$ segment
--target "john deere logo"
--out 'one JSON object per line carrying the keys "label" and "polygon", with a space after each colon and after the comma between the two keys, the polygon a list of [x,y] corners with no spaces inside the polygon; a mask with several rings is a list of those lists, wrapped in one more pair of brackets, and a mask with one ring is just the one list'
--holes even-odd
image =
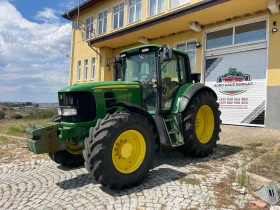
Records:
{"label": "john deere logo", "polygon": [[253,87],[253,82],[251,81],[250,76],[249,74],[244,74],[240,71],[237,71],[237,68],[232,68],[230,67],[227,73],[223,75],[218,77],[217,80],[216,84],[214,86],[215,89],[220,92],[227,95],[237,95],[246,92],[252,85]]}

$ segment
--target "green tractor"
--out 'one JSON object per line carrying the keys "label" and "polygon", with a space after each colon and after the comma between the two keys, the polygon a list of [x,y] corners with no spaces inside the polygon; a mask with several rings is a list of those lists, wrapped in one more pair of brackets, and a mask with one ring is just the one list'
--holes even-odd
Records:
{"label": "green tractor", "polygon": [[219,136],[221,122],[217,96],[212,89],[192,79],[188,55],[184,52],[166,46],[156,45],[143,45],[121,52],[113,63],[114,70],[114,81],[97,82],[73,85],[58,91],[59,106],[58,111],[58,117],[47,125],[30,127],[27,132],[33,137],[27,140],[28,149],[37,154],[48,153],[51,159],[59,164],[70,167],[78,167],[84,165],[93,178],[100,183],[110,188],[120,189],[139,184],[153,166],[153,162],[156,152],[160,151],[161,145],[170,145],[187,156],[198,157],[205,157],[212,153]]}

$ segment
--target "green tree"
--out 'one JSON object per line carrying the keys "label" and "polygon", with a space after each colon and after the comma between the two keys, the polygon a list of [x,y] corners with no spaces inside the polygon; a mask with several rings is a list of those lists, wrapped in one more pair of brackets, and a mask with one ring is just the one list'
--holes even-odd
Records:
{"label": "green tree", "polygon": [[27,106],[31,106],[33,104],[30,102],[26,102],[25,106],[26,105]]}
{"label": "green tree", "polygon": [[0,119],[4,119],[5,117],[5,112],[1,110],[0,111]]}

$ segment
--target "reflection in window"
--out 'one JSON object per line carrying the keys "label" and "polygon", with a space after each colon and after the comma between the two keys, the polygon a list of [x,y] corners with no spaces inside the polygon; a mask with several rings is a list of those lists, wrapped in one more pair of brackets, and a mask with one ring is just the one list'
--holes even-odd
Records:
{"label": "reflection in window", "polygon": [[80,81],[81,65],[81,61],[78,61],[77,64],[77,81]]}
{"label": "reflection in window", "polygon": [[141,19],[141,14],[142,0],[129,0],[129,23],[131,23],[137,21]]}
{"label": "reflection in window", "polygon": [[165,0],[149,0],[149,4],[150,2],[149,6],[150,12],[149,11],[150,16],[152,16],[158,14],[162,12],[164,12],[165,6]]}
{"label": "reflection in window", "polygon": [[93,80],[94,80],[95,76],[95,62],[96,58],[94,56],[91,60],[91,74],[90,79]]}
{"label": "reflection in window", "polygon": [[98,25],[99,31],[98,29],[99,34],[106,33],[107,25],[107,11],[103,11],[105,12],[100,13],[98,17],[99,18],[98,21]]}
{"label": "reflection in window", "polygon": [[265,40],[266,38],[266,21],[262,21],[262,22],[253,23],[240,26],[237,26],[235,29],[235,44],[238,44],[248,42],[256,41],[261,40]]}
{"label": "reflection in window", "polygon": [[85,59],[84,62],[84,73],[83,78],[85,82],[87,80],[88,66],[88,59]]}
{"label": "reflection in window", "polygon": [[230,29],[219,30],[221,31],[212,32],[207,34],[207,40],[206,49],[209,49],[221,47],[232,45],[233,35],[233,28],[228,28]]}
{"label": "reflection in window", "polygon": [[115,29],[123,26],[124,24],[124,5],[123,3],[113,8],[113,29]]}
{"label": "reflection in window", "polygon": [[196,70],[196,43],[194,42],[190,42],[188,43],[177,45],[177,49],[179,49],[180,50],[188,53],[189,61],[190,59],[191,72],[195,72]]}
{"label": "reflection in window", "polygon": [[169,8],[172,9],[187,3],[191,2],[191,0],[170,0],[169,3]]}
{"label": "reflection in window", "polygon": [[85,28],[85,38],[87,39],[92,37],[93,35],[93,17],[86,19]]}

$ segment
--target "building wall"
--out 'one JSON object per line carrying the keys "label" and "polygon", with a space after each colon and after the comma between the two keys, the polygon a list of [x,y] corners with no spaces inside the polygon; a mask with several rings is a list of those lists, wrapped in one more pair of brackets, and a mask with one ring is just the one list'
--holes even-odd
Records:
{"label": "building wall", "polygon": [[[73,49],[70,57],[71,61],[69,79],[69,85],[77,83],[83,83],[92,81],[96,82],[96,81],[111,80],[112,78],[112,71],[108,71],[108,67],[103,65],[107,63],[107,59],[117,54],[121,50],[115,50],[110,52],[109,48],[101,49],[97,48],[98,53],[88,46],[86,40],[83,36],[83,30],[76,30],[72,29],[72,47]],[[106,9],[108,11],[107,22],[107,32],[102,35],[111,33],[136,24],[155,18],[164,14],[172,12],[181,8],[186,7],[199,2],[203,0],[192,0],[188,3],[173,9],[169,9],[169,0],[165,0],[165,12],[152,16],[148,17],[148,9],[146,6],[149,0],[142,0],[142,15],[141,20],[133,23],[128,24],[128,0],[109,0],[98,3],[92,7],[80,12],[79,20],[84,23],[87,18],[94,17],[94,27],[97,31],[98,18],[98,14]],[[112,30],[112,11],[113,7],[122,2],[124,3],[124,26],[117,29]],[[89,66],[91,65],[90,60],[92,57],[96,57],[95,65],[95,78],[92,80],[90,78],[90,68],[88,69],[87,80],[84,80],[83,76],[84,64],[84,60],[87,59],[89,60]],[[171,38],[167,40],[157,40],[155,43],[165,44],[167,41],[170,46],[174,46],[174,44],[178,39],[183,41],[187,38],[181,35],[176,38]],[[81,61],[81,68],[82,72],[80,81],[77,81],[77,61]],[[77,24],[77,14],[72,18],[73,24]],[[197,34],[193,33],[189,35],[191,39],[197,36]],[[101,60],[98,54],[99,52],[102,56]],[[100,37],[97,33],[95,37]],[[200,69],[199,62],[197,67]],[[83,25],[81,22],[81,28]]]}
{"label": "building wall", "polygon": [[[268,128],[280,129],[279,119],[280,113],[279,104],[280,98],[279,94],[280,88],[280,65],[279,61],[280,35],[280,30],[274,34],[270,31],[274,27],[278,27],[280,23],[280,14],[271,14],[266,8],[266,3],[259,0],[255,0],[262,6],[257,7],[256,4],[252,5],[248,2],[242,2],[244,7],[240,8],[241,0],[230,1],[231,7],[227,10],[223,9],[227,6],[216,6],[210,10],[201,11],[201,13],[190,14],[187,16],[197,19],[201,18],[201,21],[204,26],[202,32],[196,32],[184,29],[183,32],[155,38],[150,41],[151,44],[167,44],[173,47],[179,43],[193,40],[198,41],[203,45],[199,48],[196,48],[196,72],[204,73],[205,63],[204,47],[205,31],[222,26],[247,20],[267,15],[269,17],[268,50],[267,83],[266,114],[265,126]],[[119,54],[122,50],[142,44],[138,43],[127,46],[122,45],[117,48],[110,48],[110,46],[98,48],[95,48],[97,52],[90,48],[84,38],[82,30],[73,30],[73,50],[71,56],[71,68],[69,82],[70,84],[97,81],[111,80],[113,74],[112,67],[108,71],[107,63],[108,59]],[[169,1],[165,0],[165,12],[148,18],[147,10],[144,6],[148,0],[142,0],[142,20],[127,25],[128,9],[128,1],[111,0],[96,4],[95,6],[81,12],[79,19],[84,22],[87,17],[94,16],[94,28],[96,28],[97,22],[97,14],[101,11],[107,9],[108,13],[107,30],[107,34],[117,31],[130,26],[159,16],[180,9],[178,8],[187,7],[200,1],[193,0],[189,3],[169,11]],[[111,18],[112,6],[124,1],[124,27],[112,31]],[[90,80],[90,59],[96,56],[95,67],[95,76],[94,80]],[[83,81],[84,59],[89,59],[88,77],[87,81]],[[77,83],[77,62],[81,60],[81,80]],[[183,17],[181,17],[175,22],[165,23],[171,28],[177,24],[182,24]],[[164,30],[161,23],[157,26],[153,26],[152,31]],[[73,17],[74,24],[76,22],[77,16]],[[206,21],[211,18],[211,25]],[[273,26],[273,21],[277,21],[276,26]],[[260,12],[256,12],[260,8],[264,10]],[[128,34],[127,37],[130,38],[134,35]],[[252,7],[251,11],[245,10]],[[121,39],[126,39],[122,37]]]}
{"label": "building wall", "polygon": [[[269,35],[268,58],[268,62],[267,83],[268,87],[267,88],[267,105],[266,110],[267,108],[266,117],[266,127],[269,128],[276,129],[280,129],[280,122],[279,124],[280,118],[280,107],[279,109],[280,101],[280,64],[279,60],[280,38],[280,31],[273,33],[271,32],[272,28],[276,27],[279,31],[280,30],[279,26],[280,22],[280,15],[279,13],[277,14],[271,14],[270,17],[269,26],[271,30],[270,29]],[[276,26],[272,25],[275,20],[276,22]]]}

